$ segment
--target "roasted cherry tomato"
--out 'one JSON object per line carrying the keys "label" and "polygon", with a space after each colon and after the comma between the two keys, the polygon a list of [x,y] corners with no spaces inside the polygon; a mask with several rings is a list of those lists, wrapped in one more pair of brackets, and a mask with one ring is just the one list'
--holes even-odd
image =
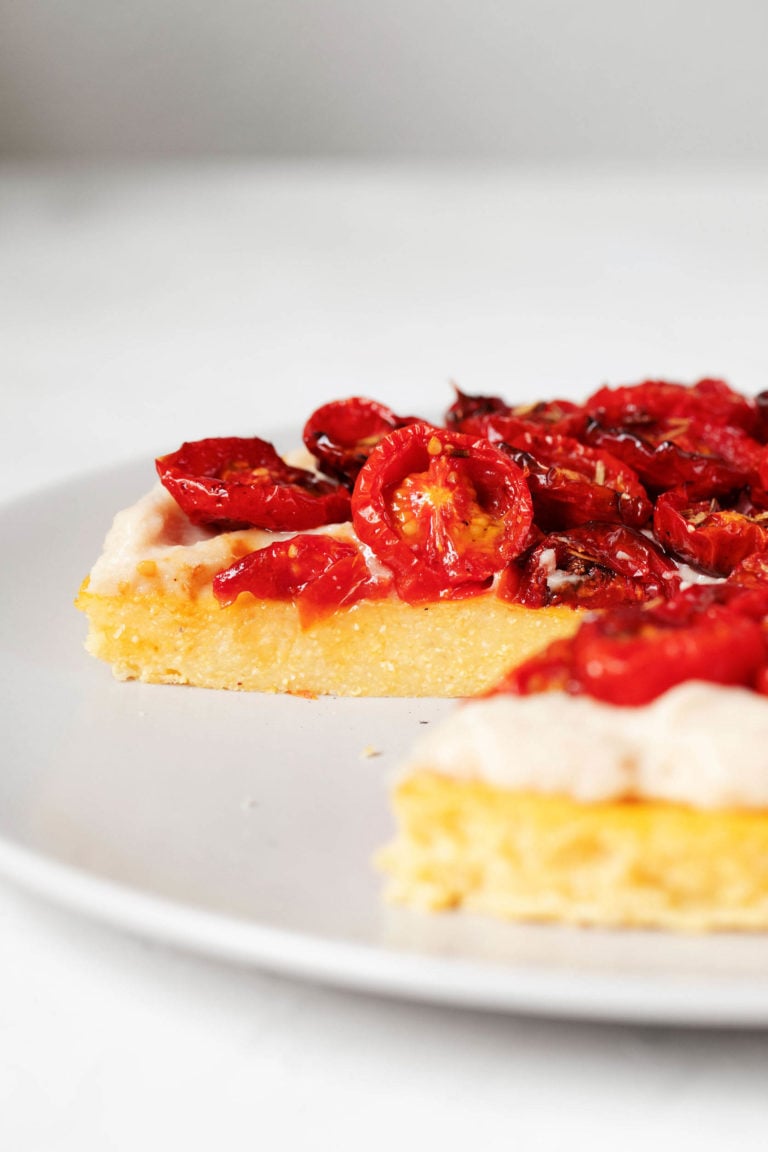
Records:
{"label": "roasted cherry tomato", "polygon": [[179,450],[156,460],[156,468],[162,483],[194,523],[225,530],[253,526],[271,530],[299,531],[349,519],[349,493],[334,481],[319,478],[311,472],[286,465],[271,444],[258,438],[238,438],[230,437],[184,443]]}
{"label": "roasted cherry tomato", "polygon": [[509,405],[500,397],[483,395],[471,395],[463,393],[455,387],[456,399],[446,413],[445,422],[447,426],[460,430],[464,421],[471,417],[479,417],[493,413],[502,414],[508,414],[511,410]]}
{"label": "roasted cherry tomato", "polygon": [[766,450],[738,428],[718,428],[686,418],[666,418],[654,424],[606,428],[594,422],[587,425],[584,436],[588,444],[608,451],[635,471],[644,485],[656,493],[686,484],[695,485],[700,494],[721,494],[758,481]]}
{"label": "roasted cherry tomato", "polygon": [[521,551],[528,539],[533,514],[531,498],[522,472],[510,459],[486,441],[419,423],[394,431],[377,445],[359,474],[352,496],[353,523],[360,539],[393,571],[399,597],[411,603],[476,593],[489,585],[493,576]]}
{"label": "roasted cherry tomato", "polygon": [[704,500],[692,499],[685,488],[671,490],[659,496],[655,506],[653,519],[654,531],[660,542],[678,558],[711,575],[726,576],[743,560],[751,554],[768,548],[768,511],[744,500],[734,506],[725,506],[715,497]]}
{"label": "roasted cherry tomato", "polygon": [[636,530],[623,525],[590,524],[567,532],[548,534],[532,549],[504,571],[497,591],[502,598],[532,608],[554,605],[601,609],[615,605],[670,597],[679,589],[680,579],[676,567],[655,543]]}
{"label": "roasted cherry tomato", "polygon": [[303,434],[304,444],[319,462],[322,471],[339,479],[351,487],[356,477],[372,450],[382,437],[395,429],[416,422],[417,418],[397,416],[392,410],[375,401],[359,397],[330,402],[315,411],[306,423]]}
{"label": "roasted cherry tomato", "polygon": [[573,438],[539,430],[512,431],[511,440],[499,444],[524,471],[532,494],[536,524],[546,531],[561,530],[595,521],[627,524],[633,527],[642,527],[651,517],[653,506],[634,471],[610,454],[581,444]]}
{"label": "roasted cherry tomato", "polygon": [[292,600],[297,604],[301,625],[306,627],[342,607],[350,605],[363,598],[377,598],[388,594],[390,582],[373,579],[360,551],[354,544],[324,534],[298,534],[290,539],[279,541],[247,555],[215,576],[213,582],[213,593],[224,606],[233,603],[241,593],[249,593],[258,599],[277,600]]}
{"label": "roasted cherry tomato", "polygon": [[691,386],[663,381],[648,381],[635,385],[614,388],[606,387],[600,389],[587,401],[585,406],[590,416],[603,426],[613,427],[652,424],[671,418],[693,418],[719,426],[735,426],[754,435],[762,424],[757,402],[734,391],[723,380],[704,379]]}
{"label": "roasted cherry tomato", "polygon": [[[555,400],[511,407],[499,403],[499,407],[484,407],[479,403],[474,407],[470,404],[466,405],[461,419],[454,421],[457,429],[467,434],[485,436],[494,442],[507,439],[510,429],[535,433],[550,433],[578,438],[582,435],[588,420],[588,415],[584,407],[565,400]],[[496,398],[475,397],[462,399],[473,399],[479,401],[492,401]]]}
{"label": "roasted cherry tomato", "polygon": [[759,688],[768,650],[763,625],[751,612],[740,610],[740,602],[723,603],[707,589],[691,588],[666,604],[624,605],[584,621],[571,640],[559,641],[510,672],[497,690],[521,695],[552,689],[587,695],[616,706],[644,706],[673,686],[689,679]]}

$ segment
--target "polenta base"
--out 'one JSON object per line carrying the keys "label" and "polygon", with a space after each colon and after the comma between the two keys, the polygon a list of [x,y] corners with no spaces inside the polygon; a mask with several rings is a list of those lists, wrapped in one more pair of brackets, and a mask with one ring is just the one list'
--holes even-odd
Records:
{"label": "polenta base", "polygon": [[126,588],[113,595],[92,594],[86,580],[76,603],[89,619],[88,651],[111,664],[116,678],[239,690],[317,695],[368,696],[468,696],[488,690],[512,666],[555,639],[574,633],[582,613],[566,608],[530,610],[505,603],[493,594],[414,607],[395,599],[360,602],[302,630],[294,603],[257,600],[246,594],[226,608],[219,605],[208,588],[192,596],[150,590],[139,592]]}
{"label": "polenta base", "polygon": [[434,910],[458,907],[506,919],[567,922],[586,925],[654,927],[679,930],[752,930],[768,928],[768,812],[740,810],[706,811],[660,802],[616,802],[581,804],[566,797],[508,791],[479,782],[456,780],[423,772],[403,780],[393,798],[400,832],[395,842],[381,854],[380,864],[390,877],[389,898],[420,909]]}

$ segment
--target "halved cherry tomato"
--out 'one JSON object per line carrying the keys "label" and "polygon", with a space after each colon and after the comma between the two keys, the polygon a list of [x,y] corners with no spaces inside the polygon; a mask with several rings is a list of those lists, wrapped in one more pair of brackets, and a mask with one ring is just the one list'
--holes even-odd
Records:
{"label": "halved cherry tomato", "polygon": [[312,472],[286,465],[271,444],[258,438],[228,437],[184,443],[177,451],[157,459],[156,468],[162,483],[193,522],[213,528],[227,530],[252,526],[272,530],[304,530],[347,520],[350,513],[349,493],[334,481],[319,478]]}
{"label": "halved cherry tomato", "polygon": [[582,435],[588,420],[588,414],[583,406],[564,400],[557,400],[509,407],[499,401],[499,407],[483,407],[481,402],[491,402],[497,399],[484,397],[468,398],[463,400],[474,400],[478,402],[475,406],[469,404],[465,405],[461,419],[454,421],[457,429],[468,434],[485,436],[493,441],[508,440],[508,433],[512,430],[547,433],[578,438]]}
{"label": "halved cherry tomato", "polygon": [[589,524],[566,532],[548,534],[532,549],[505,570],[499,583],[498,594],[504,599],[532,608],[556,605],[601,609],[616,605],[671,597],[679,588],[680,578],[676,567],[657,545],[639,532],[624,525]]}
{"label": "halved cherry tomato", "polygon": [[419,423],[394,431],[377,445],[359,474],[352,496],[353,523],[359,537],[393,573],[399,596],[411,604],[449,596],[473,595],[489,585],[493,576],[521,551],[528,539],[533,513],[531,498],[522,472],[510,459],[486,441]]}
{"label": "halved cherry tomato", "polygon": [[743,560],[751,554],[768,548],[768,510],[759,508],[750,502],[742,501],[735,505],[725,506],[715,497],[704,500],[693,499],[684,487],[661,494],[656,503],[653,519],[654,531],[660,542],[676,556],[702,571],[715,576],[726,576]]}
{"label": "halved cherry tomato", "polygon": [[499,444],[524,471],[532,494],[536,523],[547,532],[565,529],[595,521],[627,524],[633,527],[641,527],[650,519],[653,507],[636,474],[628,467],[609,453],[583,445],[573,438],[539,430],[515,430],[510,428],[511,439]]}
{"label": "halved cherry tomato", "polygon": [[590,416],[603,426],[613,427],[652,424],[671,418],[693,418],[720,426],[731,425],[753,434],[759,429],[761,422],[757,402],[735,391],[725,381],[706,378],[690,386],[665,381],[651,380],[628,386],[601,388],[588,399],[585,406]]}
{"label": "halved cherry tomato", "polygon": [[643,484],[653,491],[658,492],[686,484],[695,484],[699,493],[720,494],[758,481],[766,450],[738,428],[717,428],[686,418],[666,418],[658,423],[607,428],[593,422],[587,425],[584,436],[586,443],[608,451],[635,471]]}
{"label": "halved cherry tomato", "polygon": [[360,397],[330,402],[316,410],[307,421],[303,433],[304,444],[319,462],[322,471],[337,478],[351,487],[362,466],[377,443],[389,432],[417,421],[417,417],[400,417],[387,407],[375,401]]}
{"label": "halved cherry tomato", "polygon": [[225,606],[234,602],[241,593],[249,593],[258,599],[295,601],[303,628],[331,614],[341,607],[350,605],[363,598],[378,598],[388,594],[391,582],[373,579],[360,551],[354,544],[323,534],[298,534],[290,539],[276,542],[249,554],[215,576],[213,582],[213,594]]}
{"label": "halved cherry tomato", "polygon": [[668,603],[620,606],[583,622],[571,640],[559,641],[510,672],[495,691],[522,695],[549,690],[565,690],[571,694],[587,694],[606,703],[623,706],[641,706],[651,701],[678,683],[692,679],[724,684],[758,688],[768,653],[764,626],[751,612],[739,610],[739,602],[723,603],[708,589],[689,589]]}

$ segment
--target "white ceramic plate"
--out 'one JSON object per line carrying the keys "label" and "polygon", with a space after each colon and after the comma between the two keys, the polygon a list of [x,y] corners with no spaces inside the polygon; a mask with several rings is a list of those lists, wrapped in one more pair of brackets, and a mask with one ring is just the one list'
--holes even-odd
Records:
{"label": "white ceramic plate", "polygon": [[577,1017],[759,1027],[768,1024],[768,937],[690,937],[504,925],[459,915],[429,917],[383,906],[371,857],[391,833],[386,787],[395,763],[420,730],[453,707],[449,702],[310,700],[115,683],[108,669],[83,652],[85,622],[71,605],[77,588],[96,555],[114,510],[133,501],[152,481],[150,462],[80,479],[0,509],[2,634],[0,688],[3,747],[0,781],[0,869],[6,876],[49,898],[131,930],[200,952],[342,986],[450,1004]]}

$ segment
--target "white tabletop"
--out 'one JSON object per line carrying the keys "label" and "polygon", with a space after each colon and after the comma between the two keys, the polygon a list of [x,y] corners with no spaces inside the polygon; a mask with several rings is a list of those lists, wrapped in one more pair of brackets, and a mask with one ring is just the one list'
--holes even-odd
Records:
{"label": "white tabletop", "polygon": [[[471,391],[578,395],[605,381],[724,374],[747,392],[768,387],[768,178],[746,175],[533,174],[428,170],[234,166],[101,172],[6,170],[0,177],[0,491],[9,498],[82,470],[173,448],[184,438],[299,423],[312,407],[331,397],[366,392],[402,410],[437,411],[447,402],[451,377]],[[18,1152],[69,1149],[300,1147],[466,1146],[481,1139],[491,1148],[644,1147],[762,1148],[768,1108],[765,1035],[561,1023],[424,1007],[333,991],[177,954],[88,923],[4,886],[0,890],[0,1129],[3,1146]]]}

